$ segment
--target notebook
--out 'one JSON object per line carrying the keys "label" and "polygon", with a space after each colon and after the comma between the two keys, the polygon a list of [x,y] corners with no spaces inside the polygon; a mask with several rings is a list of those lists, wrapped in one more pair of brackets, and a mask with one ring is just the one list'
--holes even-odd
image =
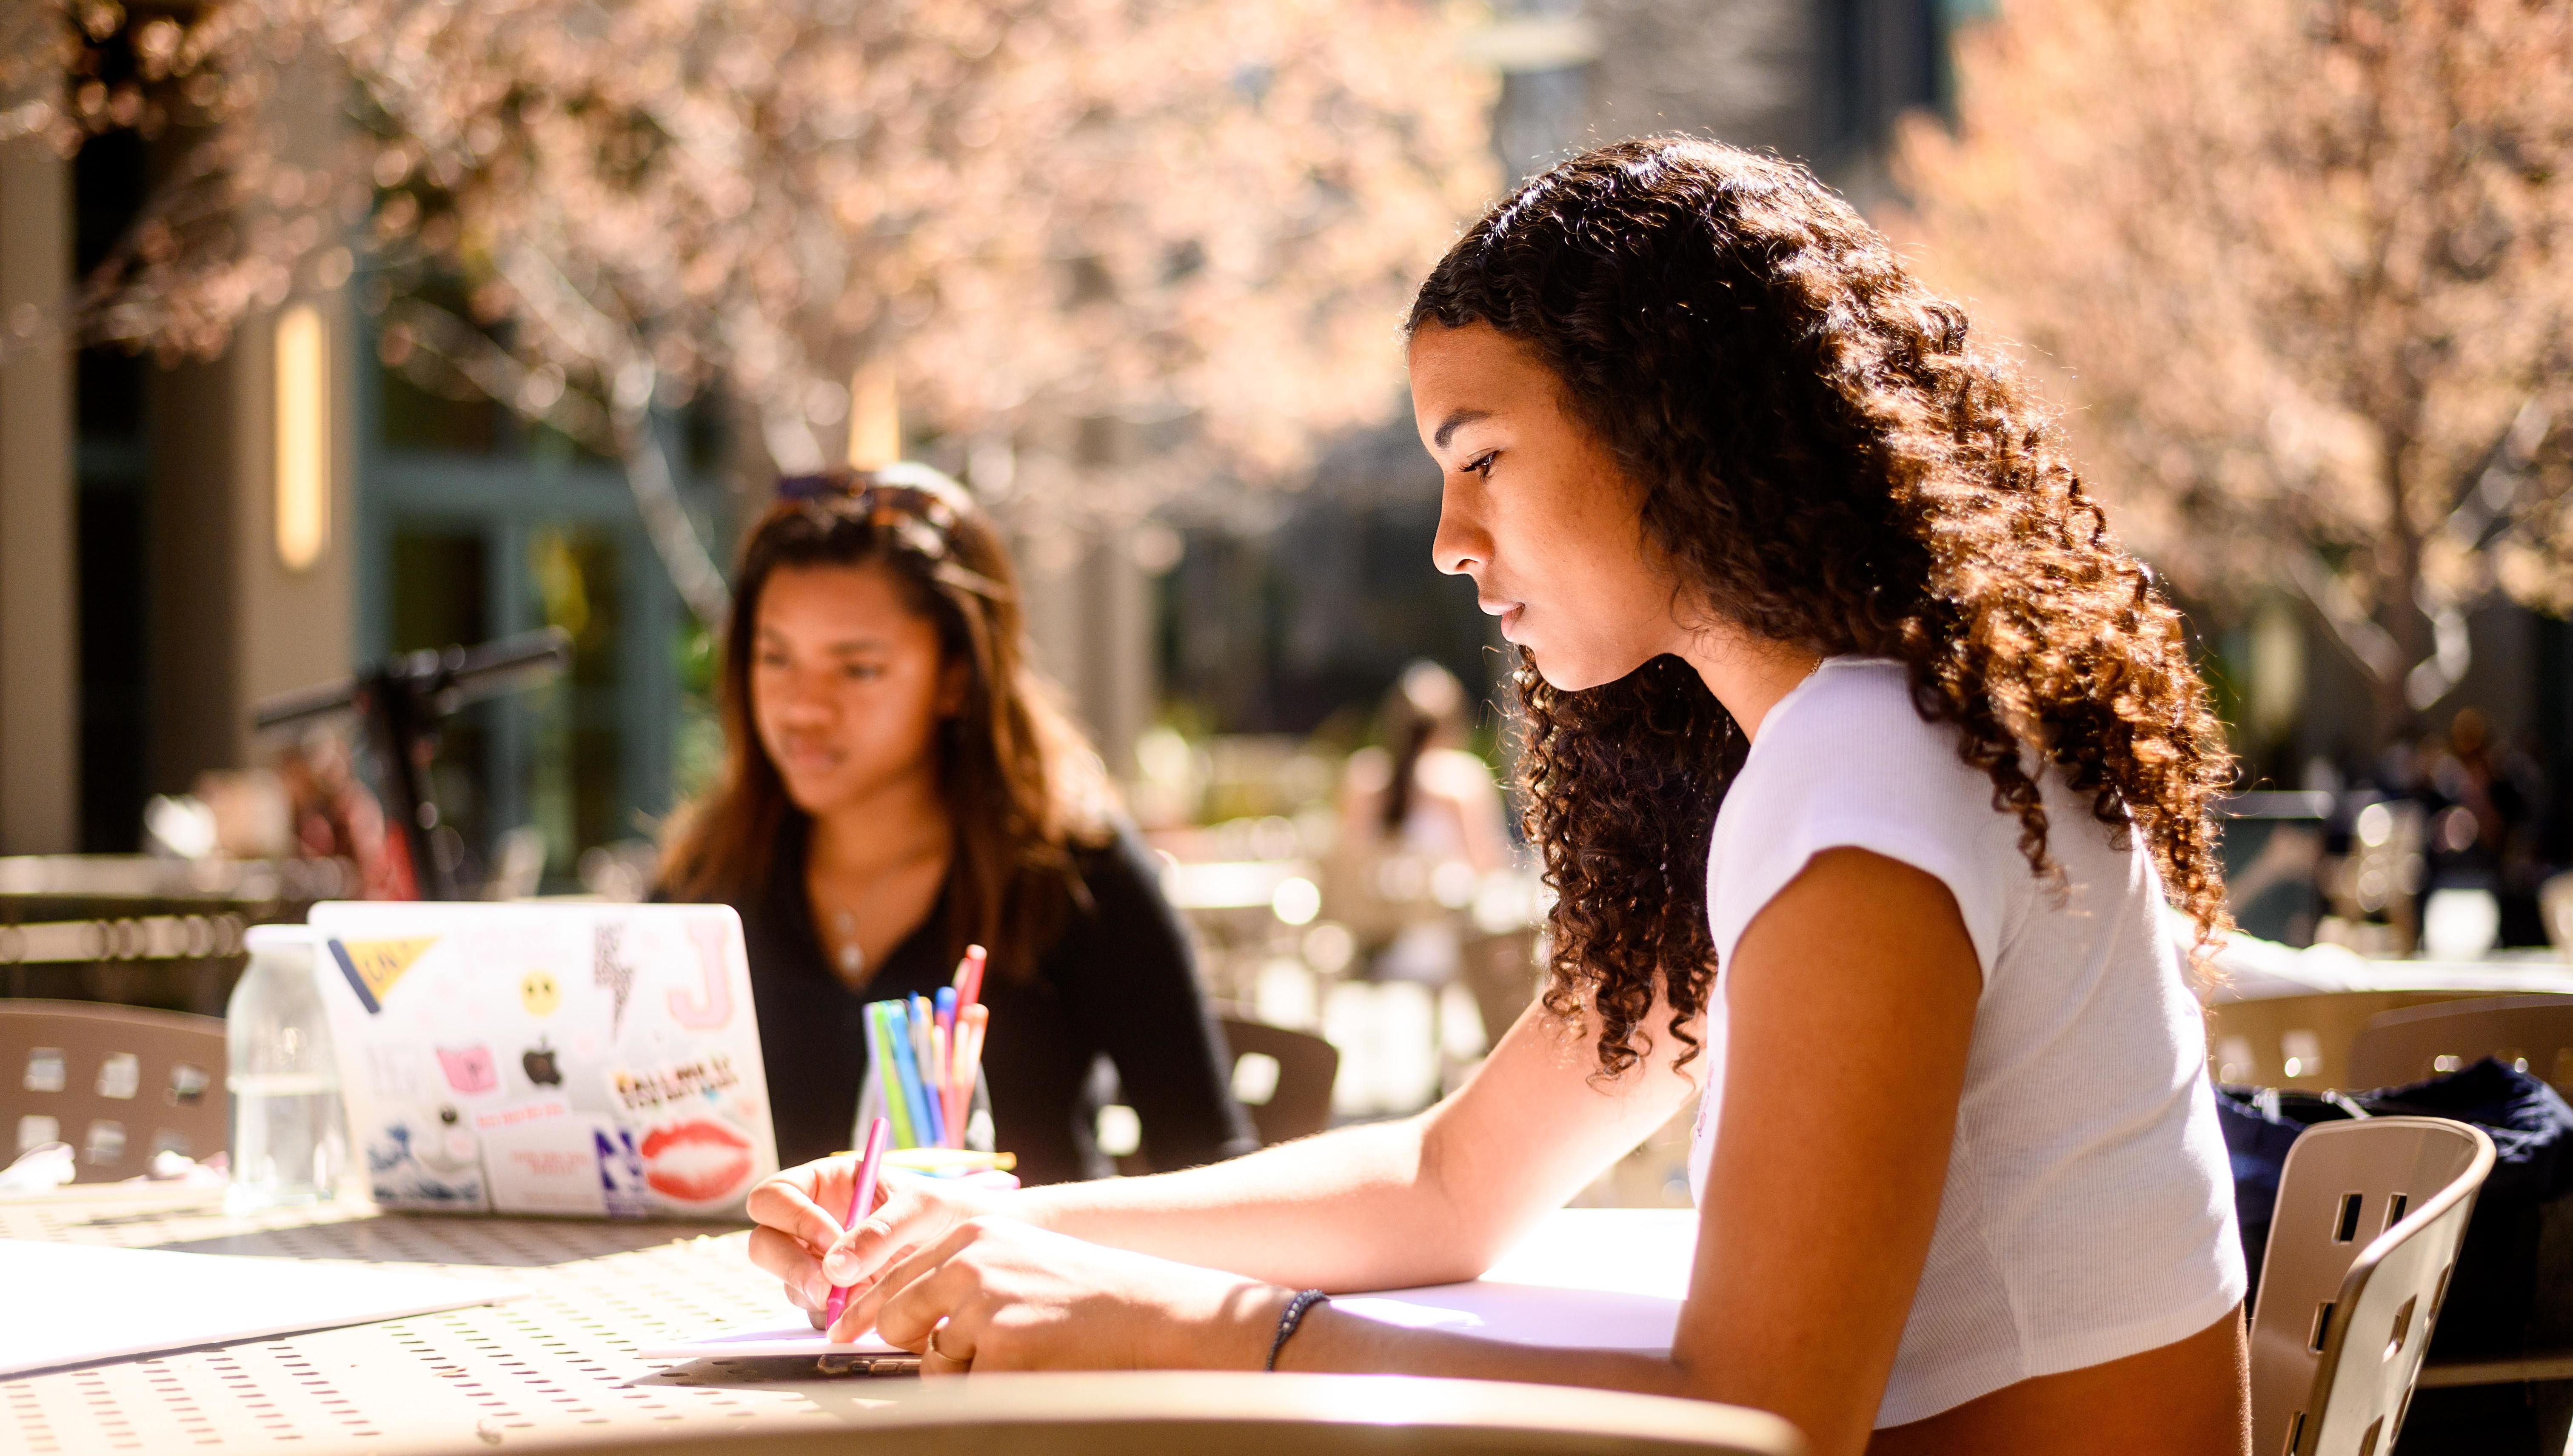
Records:
{"label": "notebook", "polygon": [[572,904],[330,903],[315,906],[309,923],[329,938],[317,975],[329,1013],[353,1145],[376,1203],[393,1209],[633,1218],[738,1217],[749,1187],[778,1168],[741,926],[729,907]]}
{"label": "notebook", "polygon": [[461,1279],[439,1274],[278,1258],[125,1249],[0,1239],[0,1284],[13,1311],[43,1311],[42,1316],[0,1319],[0,1378],[48,1369],[417,1315],[515,1298],[525,1289],[502,1280]]}

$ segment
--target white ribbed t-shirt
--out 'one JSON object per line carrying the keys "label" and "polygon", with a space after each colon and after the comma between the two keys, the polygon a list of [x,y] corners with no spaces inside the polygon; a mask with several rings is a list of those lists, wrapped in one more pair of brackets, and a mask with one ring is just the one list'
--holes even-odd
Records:
{"label": "white ribbed t-shirt", "polygon": [[[2201,1010],[2183,978],[2184,951],[2166,929],[2160,876],[2138,835],[2122,848],[2053,769],[2042,780],[2052,854],[2065,880],[2037,878],[2018,847],[2019,820],[1994,808],[1991,779],[1959,758],[1957,729],[1922,719],[1900,663],[1833,657],[1765,717],[1713,826],[1707,904],[1720,968],[1755,915],[1822,850],[1854,846],[1912,865],[1940,880],[1955,898],[1984,975],[1936,1230],[1876,1423],[1881,1428],[1925,1418],[2024,1379],[2090,1366],[2170,1343],[2205,1328],[2242,1300],[2246,1287],[2227,1158],[2206,1074]],[[1719,995],[1707,1013],[1708,1082],[1690,1157],[1691,1184],[1701,1198],[1720,1119],[1726,1011]]]}

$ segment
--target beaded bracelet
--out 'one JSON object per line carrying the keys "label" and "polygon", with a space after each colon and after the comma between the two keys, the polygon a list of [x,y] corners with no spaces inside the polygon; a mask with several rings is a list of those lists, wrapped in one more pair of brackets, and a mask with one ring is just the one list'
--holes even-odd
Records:
{"label": "beaded bracelet", "polygon": [[1294,1295],[1283,1312],[1264,1368],[1273,1372],[1277,1369],[1279,1357],[1286,1341],[1296,1331],[1305,1315],[1313,1305],[1323,1302],[1328,1298],[1323,1291],[1317,1288],[1303,1290]]}

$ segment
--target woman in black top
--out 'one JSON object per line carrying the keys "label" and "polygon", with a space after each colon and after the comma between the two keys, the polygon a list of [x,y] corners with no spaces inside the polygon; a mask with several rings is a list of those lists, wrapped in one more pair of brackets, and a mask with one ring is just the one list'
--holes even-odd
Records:
{"label": "woman in black top", "polygon": [[675,821],[662,872],[671,898],[728,902],[742,913],[779,1156],[789,1166],[851,1145],[857,1100],[869,1072],[863,1005],[943,987],[967,943],[990,947],[983,997],[992,1014],[984,1060],[997,1139],[1030,1184],[1108,1172],[1092,1133],[1091,1068],[1106,1055],[1143,1125],[1144,1155],[1157,1169],[1194,1165],[1249,1149],[1254,1138],[1228,1092],[1229,1059],[1200,995],[1187,942],[1143,847],[1119,829],[1100,765],[1027,661],[1014,571],[995,527],[952,480],[920,466],[789,479],[743,546],[720,680],[728,758],[722,782]]}

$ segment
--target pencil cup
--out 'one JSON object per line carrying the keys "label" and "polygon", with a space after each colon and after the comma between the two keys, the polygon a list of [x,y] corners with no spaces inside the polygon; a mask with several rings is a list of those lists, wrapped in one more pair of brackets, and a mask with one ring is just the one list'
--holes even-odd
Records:
{"label": "pencil cup", "polygon": [[[968,1107],[965,1130],[961,1144],[965,1149],[987,1152],[997,1150],[987,1076],[978,1069]],[[852,1130],[851,1147],[863,1147],[866,1130],[877,1115],[893,1116],[886,1104],[882,1080],[872,1075],[865,1080]],[[914,1124],[912,1140],[907,1144],[897,1135],[897,1145],[924,1145],[930,1139]],[[893,1117],[895,1127],[900,1128],[910,1119],[906,1117]]]}

